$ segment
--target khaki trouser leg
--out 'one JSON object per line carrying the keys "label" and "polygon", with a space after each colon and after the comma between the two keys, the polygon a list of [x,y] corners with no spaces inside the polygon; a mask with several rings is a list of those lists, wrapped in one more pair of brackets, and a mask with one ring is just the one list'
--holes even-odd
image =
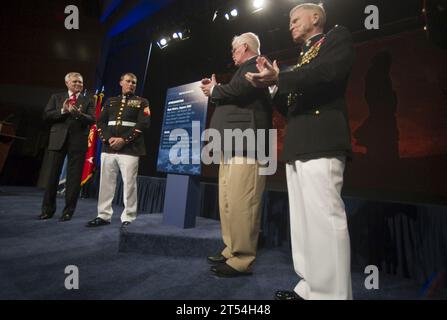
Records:
{"label": "khaki trouser leg", "polygon": [[223,240],[225,247],[221,253],[224,257],[228,259],[232,256],[231,241],[229,227],[229,222],[228,199],[228,190],[227,177],[229,172],[230,166],[229,164],[225,164],[222,161],[219,168],[218,189],[219,195],[219,207],[221,226],[221,231]]}
{"label": "khaki trouser leg", "polygon": [[249,270],[254,260],[255,260],[260,226],[260,220],[261,216],[260,209],[263,191],[265,187],[265,176],[258,175],[259,164],[246,164],[246,158],[238,159],[244,161],[244,164],[235,164],[238,158],[232,158],[229,164],[225,165],[219,180],[224,179],[224,193],[222,196],[224,200],[221,205],[224,221],[222,229],[223,233],[223,237],[227,239],[226,242],[227,248],[221,253],[228,258],[226,263],[235,269],[242,272]]}

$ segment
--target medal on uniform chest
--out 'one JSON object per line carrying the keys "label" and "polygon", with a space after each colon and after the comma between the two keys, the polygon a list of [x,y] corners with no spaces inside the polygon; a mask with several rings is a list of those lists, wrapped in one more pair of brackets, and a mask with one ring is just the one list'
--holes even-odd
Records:
{"label": "medal on uniform chest", "polygon": [[[313,59],[317,57],[321,46],[323,44],[325,37],[323,37],[309,48],[309,50],[304,54],[299,62],[292,68],[292,72],[300,68],[304,65],[309,64]],[[289,107],[295,103],[297,97],[297,93],[290,93],[287,98],[287,106]]]}

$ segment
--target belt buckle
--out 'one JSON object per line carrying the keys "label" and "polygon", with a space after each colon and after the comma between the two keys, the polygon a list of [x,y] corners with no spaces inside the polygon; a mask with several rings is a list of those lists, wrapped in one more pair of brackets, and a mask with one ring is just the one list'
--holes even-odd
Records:
{"label": "belt buckle", "polygon": [[121,125],[122,123],[122,121],[121,120],[117,120],[116,123],[116,125]]}

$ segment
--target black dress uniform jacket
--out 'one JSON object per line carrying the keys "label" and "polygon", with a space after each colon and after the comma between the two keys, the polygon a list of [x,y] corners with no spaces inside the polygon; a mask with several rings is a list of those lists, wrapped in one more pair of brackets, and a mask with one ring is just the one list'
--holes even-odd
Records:
{"label": "black dress uniform jacket", "polygon": [[47,122],[51,124],[49,140],[48,150],[56,151],[61,150],[68,137],[69,141],[68,147],[70,151],[79,151],[84,152],[87,150],[88,142],[89,126],[95,122],[95,107],[91,97],[80,94],[76,103],[76,107],[81,110],[82,114],[76,116],[69,113],[61,114],[61,110],[63,106],[63,102],[69,98],[68,92],[53,94],[50,98],[44,110],[43,117]]}
{"label": "black dress uniform jacket", "polygon": [[300,64],[307,50],[312,50],[312,45],[322,40],[320,48],[316,56],[310,58],[307,62],[288,71],[280,72],[279,77],[279,97],[282,101],[275,100],[277,105],[288,106],[287,115],[287,127],[281,159],[285,161],[306,160],[325,157],[350,156],[351,152],[350,130],[345,99],[345,92],[355,54],[350,33],[345,27],[337,26],[325,35],[316,36],[303,46],[303,52],[300,58]]}
{"label": "black dress uniform jacket", "polygon": [[[211,96],[212,102],[216,103],[216,108],[210,122],[210,127],[216,129],[220,132],[223,146],[224,129],[235,129],[239,128],[243,131],[247,129],[270,129],[272,126],[272,111],[271,98],[267,88],[254,88],[245,78],[245,73],[250,72],[258,72],[256,66],[256,56],[241,64],[236,72],[228,84],[214,86]],[[251,150],[256,150],[256,145],[247,147]],[[243,150],[248,150],[244,140]]]}
{"label": "black dress uniform jacket", "polygon": [[[143,131],[150,126],[150,112],[148,100],[133,94],[126,94],[125,96],[121,95],[109,98],[104,105],[97,123],[98,131],[100,137],[104,145],[103,152],[139,156],[146,155]],[[124,138],[125,144],[121,150],[116,151],[111,148],[108,141],[112,137],[119,137]],[[130,127],[129,124],[136,124]]]}

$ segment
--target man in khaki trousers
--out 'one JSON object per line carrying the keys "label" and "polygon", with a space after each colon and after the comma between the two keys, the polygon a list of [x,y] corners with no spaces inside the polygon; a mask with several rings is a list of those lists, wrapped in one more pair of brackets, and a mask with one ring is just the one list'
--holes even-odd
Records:
{"label": "man in khaki trousers", "polygon": [[[258,175],[259,163],[247,164],[247,158],[243,157],[232,157],[229,164],[221,163],[219,170],[219,204],[222,234],[223,240],[226,246],[221,255],[228,260],[225,262],[231,267],[238,271],[246,273],[250,273],[252,264],[255,259],[260,225],[261,212],[260,207],[265,184],[265,175]],[[237,160],[244,164],[236,164]],[[211,262],[214,258],[210,257]]]}
{"label": "man in khaki trousers", "polygon": [[245,33],[233,38],[232,45],[232,55],[235,65],[239,67],[231,80],[228,84],[218,85],[214,75],[209,79],[203,79],[201,87],[204,94],[211,98],[211,102],[217,105],[209,126],[219,131],[223,143],[222,154],[219,170],[219,204],[222,235],[225,246],[221,253],[207,258],[212,265],[211,270],[215,275],[222,277],[234,277],[252,274],[252,266],[256,256],[257,245],[260,227],[260,207],[265,184],[265,175],[260,175],[260,165],[256,158],[256,151],[257,141],[253,139],[246,139],[239,145],[233,142],[241,139],[245,134],[255,136],[258,130],[268,131],[271,127],[271,103],[268,89],[254,88],[243,76],[248,72],[256,72],[256,59],[260,53],[260,43],[258,37],[252,33]]}

